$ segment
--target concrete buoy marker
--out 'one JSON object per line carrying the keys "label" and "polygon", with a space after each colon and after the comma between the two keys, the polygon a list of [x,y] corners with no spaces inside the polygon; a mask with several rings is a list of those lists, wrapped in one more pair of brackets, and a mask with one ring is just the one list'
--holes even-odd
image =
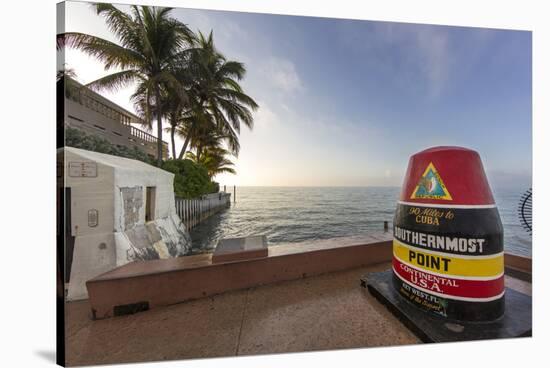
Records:
{"label": "concrete buoy marker", "polygon": [[394,286],[399,295],[420,308],[452,320],[487,321],[498,319],[504,312],[504,272],[503,229],[498,211],[478,153],[462,147],[434,147],[415,154],[410,159],[394,219],[393,259],[392,264]]}

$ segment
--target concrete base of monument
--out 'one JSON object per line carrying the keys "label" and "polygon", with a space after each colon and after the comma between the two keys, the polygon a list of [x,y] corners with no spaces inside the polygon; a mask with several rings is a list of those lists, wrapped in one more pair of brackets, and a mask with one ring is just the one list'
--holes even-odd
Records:
{"label": "concrete base of monument", "polygon": [[532,306],[531,297],[506,287],[505,296],[505,314],[497,320],[489,322],[459,322],[446,319],[420,309],[401,297],[393,287],[392,282],[392,270],[386,271],[366,274],[361,277],[361,285],[368,288],[369,292],[383,304],[424,342],[447,342],[466,341],[531,336],[532,326]]}

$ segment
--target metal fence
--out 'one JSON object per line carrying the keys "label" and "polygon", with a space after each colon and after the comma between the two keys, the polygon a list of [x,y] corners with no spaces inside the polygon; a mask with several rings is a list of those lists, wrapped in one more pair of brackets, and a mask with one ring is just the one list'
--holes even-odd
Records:
{"label": "metal fence", "polygon": [[230,204],[231,193],[218,192],[200,197],[202,198],[192,199],[184,199],[176,197],[175,199],[176,211],[188,231],[212,215],[228,207]]}

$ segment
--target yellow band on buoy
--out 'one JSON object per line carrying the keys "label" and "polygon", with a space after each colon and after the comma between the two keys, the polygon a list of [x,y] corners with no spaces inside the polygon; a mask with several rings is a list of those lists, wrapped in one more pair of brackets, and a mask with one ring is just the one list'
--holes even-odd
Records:
{"label": "yellow band on buoy", "polygon": [[461,256],[439,252],[424,251],[412,246],[406,245],[394,239],[393,244],[393,254],[402,262],[430,272],[444,275],[474,277],[498,277],[504,272],[504,256],[502,252],[491,256]]}

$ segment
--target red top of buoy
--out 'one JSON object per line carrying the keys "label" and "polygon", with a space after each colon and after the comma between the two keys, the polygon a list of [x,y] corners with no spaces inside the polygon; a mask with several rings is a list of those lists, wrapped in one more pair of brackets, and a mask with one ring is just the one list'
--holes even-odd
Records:
{"label": "red top of buoy", "polygon": [[402,189],[400,200],[406,202],[419,203],[459,205],[494,205],[494,200],[479,154],[475,151],[466,148],[449,146],[438,146],[416,153],[410,158]]}

